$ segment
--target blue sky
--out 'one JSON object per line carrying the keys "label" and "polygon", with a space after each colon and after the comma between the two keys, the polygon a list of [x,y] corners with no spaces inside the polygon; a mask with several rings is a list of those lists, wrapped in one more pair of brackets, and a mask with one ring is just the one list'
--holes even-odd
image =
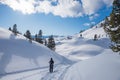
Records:
{"label": "blue sky", "polygon": [[[0,0],[0,27],[3,27],[7,29],[13,26],[13,24],[17,24],[17,27],[20,32],[24,33],[27,31],[25,30],[30,30],[32,34],[37,34],[40,29],[43,31],[43,35],[72,35],[79,32],[81,30],[88,29],[92,24],[96,24],[102,20],[107,16],[110,14],[111,10],[112,2],[114,0],[103,0],[103,3],[102,0],[97,0],[92,4],[88,2],[92,2],[89,0],[81,0],[81,2],[77,0],[68,0],[64,1],[60,0],[50,0],[41,2],[37,0],[32,0],[33,2],[29,1],[31,2],[24,1],[26,2],[20,2],[24,0]],[[101,3],[101,4],[98,3],[102,2]],[[17,2],[14,2],[15,1]],[[70,2],[67,2],[68,1]]]}

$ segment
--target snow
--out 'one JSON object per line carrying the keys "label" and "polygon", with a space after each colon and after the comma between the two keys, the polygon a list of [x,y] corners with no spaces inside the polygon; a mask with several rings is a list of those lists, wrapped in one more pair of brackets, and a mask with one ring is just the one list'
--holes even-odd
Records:
{"label": "snow", "polygon": [[62,64],[55,66],[54,68],[54,72],[50,74],[48,71],[48,68],[44,68],[35,70],[27,71],[20,73],[13,74],[7,75],[6,76],[1,78],[0,80],[2,79],[3,80],[63,80],[61,78],[63,77],[64,73],[65,71],[66,73],[66,71],[69,67],[69,65],[60,65]]}
{"label": "snow", "polygon": [[[59,54],[64,56],[69,59],[73,61],[76,61],[88,59],[92,57],[93,56],[95,56],[102,53],[104,50],[109,49],[109,46],[111,42],[108,36],[103,29],[103,27],[100,27],[100,22],[97,26],[97,29],[95,25],[94,27],[87,30],[81,33],[83,37],[80,37],[80,34],[76,34],[71,38],[73,39],[63,39],[62,41],[62,39],[59,41],[57,41],[56,52]],[[100,36],[97,41],[92,40],[94,39],[94,35],[97,34],[99,36]]]}
{"label": "snow", "polygon": [[30,70],[35,68],[39,68],[46,67],[50,64],[48,64],[50,58],[52,57],[55,61],[55,64],[59,64],[64,62],[65,63],[67,63],[67,60],[63,57],[47,48],[47,47],[34,41],[31,44],[26,38],[21,35],[17,34],[19,35],[16,36],[11,32],[7,30],[0,28],[0,46],[1,44],[0,49],[0,74],[12,73],[26,70]]}
{"label": "snow", "polygon": [[[71,35],[71,40],[66,37],[57,37],[55,38],[56,42],[56,52],[54,52],[49,49],[45,46],[34,41],[33,40],[31,44],[28,39],[27,39],[21,35],[16,36],[11,32],[7,30],[0,28],[0,80],[120,80],[120,55],[118,55],[118,53],[111,52],[113,51],[109,48],[109,46],[111,42],[108,35],[105,32],[101,26],[101,24],[101,23],[105,22],[103,21],[92,28],[91,28],[81,33],[76,34],[72,36]],[[54,71],[53,73],[49,73],[49,71],[48,62],[51,57],[54,59],[55,63],[54,67]],[[99,35],[98,36],[98,40],[94,41],[93,39],[95,34]],[[82,37],[80,37],[80,34],[82,34]]]}
{"label": "snow", "polygon": [[113,55],[113,52],[109,50],[107,50],[105,51],[101,54],[90,59],[79,62],[70,67],[67,71],[65,75],[63,80],[120,80],[120,55],[119,55],[115,53]]}
{"label": "snow", "polygon": [[[65,56],[67,56],[65,57],[71,59],[71,58],[75,60],[75,59],[78,60],[82,60],[87,59],[91,57],[99,54],[106,49],[110,48],[108,47],[109,43],[109,39],[105,39],[105,38],[98,40],[100,41],[94,41],[89,39],[85,39],[80,38],[73,40],[70,42],[61,42],[65,44],[58,45],[56,48],[56,52],[57,52],[62,55]],[[106,41],[106,40],[108,40],[107,44]],[[76,59],[73,58],[74,56],[75,58]],[[103,43],[105,44],[100,44]]]}
{"label": "snow", "polygon": [[[100,23],[94,26],[94,27],[87,30],[81,33],[82,35],[83,37],[84,35],[84,38],[90,39],[94,39],[94,35],[97,34],[98,37],[100,35],[101,38],[106,38],[106,34],[107,35],[104,30],[102,26],[101,28],[101,23],[102,23],[104,22],[100,22]],[[78,37],[80,36],[80,35],[81,34],[78,34],[74,36]],[[96,27],[97,25],[97,29]]]}

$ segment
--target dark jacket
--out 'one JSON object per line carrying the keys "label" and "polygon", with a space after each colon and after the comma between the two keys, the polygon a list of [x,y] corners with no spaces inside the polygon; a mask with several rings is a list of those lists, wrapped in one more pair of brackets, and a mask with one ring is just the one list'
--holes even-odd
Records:
{"label": "dark jacket", "polygon": [[51,59],[49,62],[50,66],[52,67],[54,64],[54,62],[52,58]]}

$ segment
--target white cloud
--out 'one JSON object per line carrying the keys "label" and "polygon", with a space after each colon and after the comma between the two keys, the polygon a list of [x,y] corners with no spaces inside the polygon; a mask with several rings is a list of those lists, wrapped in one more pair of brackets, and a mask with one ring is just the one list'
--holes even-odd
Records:
{"label": "white cloud", "polygon": [[52,2],[56,2],[54,1],[41,1],[39,2],[37,7],[35,8],[37,12],[42,12],[46,14],[51,13],[58,16],[65,17],[73,17],[82,16],[82,10],[81,5],[78,1],[68,0],[59,0],[57,5],[55,6],[50,3]]}
{"label": "white cloud", "polygon": [[50,1],[39,1],[38,3],[37,1],[37,6],[35,7],[35,11],[40,13],[44,13],[47,14],[53,12],[53,6],[52,6]]}
{"label": "white cloud", "polygon": [[95,25],[95,22],[91,22],[92,25]]}
{"label": "white cloud", "polygon": [[89,20],[92,20],[98,17],[100,15],[96,13],[94,14],[89,16]]}
{"label": "white cloud", "polygon": [[103,1],[107,6],[108,7],[112,6],[112,4],[113,0],[103,0]]}
{"label": "white cloud", "polygon": [[83,7],[85,14],[90,15],[91,15],[97,12],[97,11],[105,6],[108,7],[112,6],[112,4],[113,0],[81,0],[83,5]]}
{"label": "white cloud", "polygon": [[102,7],[102,4],[103,6],[102,0],[93,0],[95,1],[91,0],[81,0],[83,4],[83,7],[85,14],[89,15],[93,14]]}
{"label": "white cloud", "polygon": [[12,8],[12,9],[16,11],[20,11],[24,14],[30,14],[35,13],[35,6],[34,8],[35,1],[33,0],[27,0],[29,1],[23,0],[0,0],[1,3],[2,1],[2,3],[7,5]]}
{"label": "white cloud", "polygon": [[85,23],[82,25],[86,26],[90,26],[90,23]]}
{"label": "white cloud", "polygon": [[[114,0],[93,0],[95,1],[91,0],[81,0],[81,4],[79,0],[0,0],[0,3],[7,5],[11,8],[16,11],[20,11],[24,14],[40,13],[44,13],[46,14],[53,13],[51,14],[63,17],[77,17],[85,15],[89,15],[89,16],[94,14],[100,9],[104,6],[108,7],[112,5],[112,1]],[[56,3],[56,5],[51,4],[53,3]],[[95,17],[91,16],[91,19]]]}
{"label": "white cloud", "polygon": [[82,10],[82,6],[78,1],[72,0],[59,0],[58,3],[58,5],[54,7],[53,12],[54,15],[58,15],[59,16],[60,15],[62,17],[75,17],[82,16],[83,12]]}
{"label": "white cloud", "polygon": [[85,23],[82,25],[87,26],[91,26],[95,25],[95,22],[91,22],[89,23]]}

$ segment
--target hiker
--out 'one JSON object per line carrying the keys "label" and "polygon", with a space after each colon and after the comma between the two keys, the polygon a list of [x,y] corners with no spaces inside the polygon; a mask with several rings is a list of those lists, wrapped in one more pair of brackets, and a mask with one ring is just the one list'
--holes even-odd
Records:
{"label": "hiker", "polygon": [[51,58],[49,62],[50,66],[49,64],[49,72],[52,73],[53,71],[54,62],[52,58]]}

